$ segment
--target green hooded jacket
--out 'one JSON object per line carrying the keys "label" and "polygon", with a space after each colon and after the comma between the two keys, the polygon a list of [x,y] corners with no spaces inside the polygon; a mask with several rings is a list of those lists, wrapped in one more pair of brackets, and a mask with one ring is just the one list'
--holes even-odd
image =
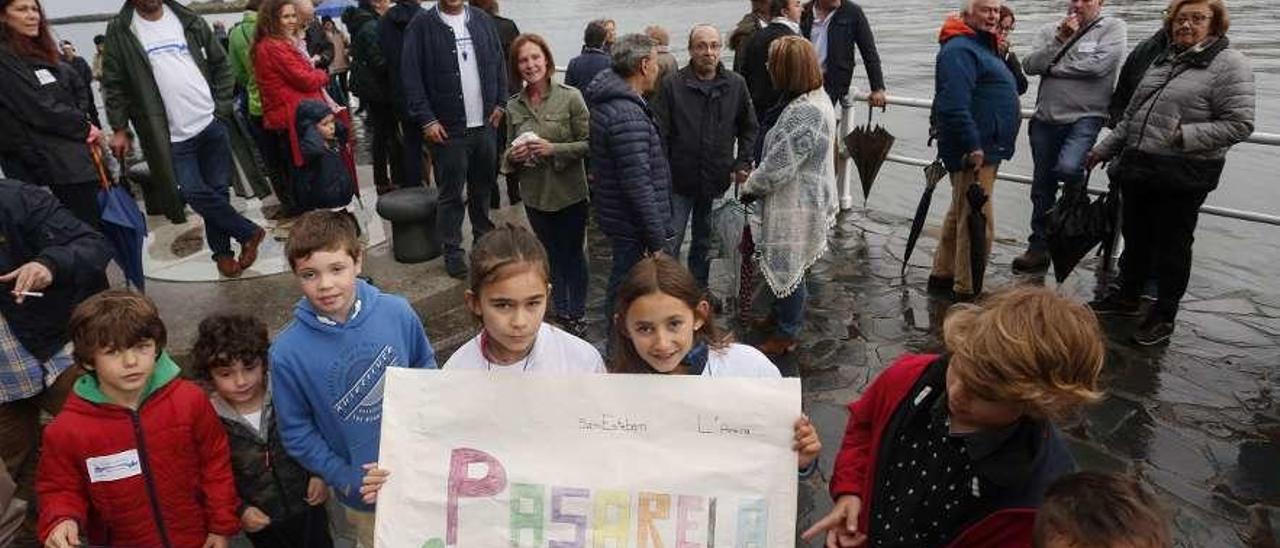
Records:
{"label": "green hooded jacket", "polygon": [[[180,368],[167,353],[162,352],[156,361],[154,370],[150,376],[139,401],[139,407],[154,393],[180,376],[181,372]],[[98,380],[95,375],[90,374],[79,377],[73,386],[73,391],[84,400],[98,404],[115,404],[102,391]]]}
{"label": "green hooded jacket", "polygon": [[232,71],[236,82],[248,91],[248,105],[249,115],[262,117],[262,110],[261,99],[254,70],[252,52],[256,31],[258,15],[256,11],[248,10],[244,12],[242,21],[233,26],[229,34],[228,53],[231,59]]}
{"label": "green hooded jacket", "polygon": [[[127,130],[131,122],[151,172],[150,184],[143,187],[144,199],[148,214],[163,214],[175,222],[185,222],[184,205],[178,194],[172,156],[168,121],[162,97],[156,83],[147,54],[131,28],[135,11],[131,2],[126,2],[118,14],[109,22],[104,46],[102,87],[109,125],[115,130]],[[240,183],[246,180],[254,195],[264,195],[269,187],[258,173],[252,151],[243,146],[235,146],[241,132],[233,120],[234,81],[225,51],[213,35],[210,25],[196,13],[174,0],[163,1],[181,22],[193,59],[208,82],[215,101],[215,116],[228,125],[237,167],[233,171]],[[245,184],[237,184],[237,192],[244,194]]]}

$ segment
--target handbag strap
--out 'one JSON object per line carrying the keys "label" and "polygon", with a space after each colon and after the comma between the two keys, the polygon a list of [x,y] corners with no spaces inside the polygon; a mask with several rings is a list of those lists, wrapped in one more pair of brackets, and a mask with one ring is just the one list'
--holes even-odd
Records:
{"label": "handbag strap", "polygon": [[1101,15],[1091,22],[1083,29],[1076,33],[1057,53],[1050,62],[1047,71],[1051,71],[1054,66],[1065,56],[1067,52],[1079,42],[1079,40],[1107,16]]}

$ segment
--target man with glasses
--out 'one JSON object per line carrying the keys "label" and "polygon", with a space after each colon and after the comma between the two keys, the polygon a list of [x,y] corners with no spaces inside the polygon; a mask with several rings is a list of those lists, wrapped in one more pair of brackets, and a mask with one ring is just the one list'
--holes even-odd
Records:
{"label": "man with glasses", "polygon": [[[688,44],[691,62],[673,76],[662,81],[652,107],[665,143],[672,174],[672,225],[674,236],[670,252],[678,258],[686,229],[692,217],[692,237],[687,265],[701,286],[706,289],[709,275],[710,219],[713,201],[727,190],[731,179],[736,183],[744,182],[750,169],[757,129],[757,122],[746,81],[739,75],[725,68],[721,62],[722,44],[720,32],[714,26],[702,24],[691,29]],[[713,305],[719,301],[710,295]]]}
{"label": "man with glasses", "polygon": [[1050,264],[1046,234],[1047,212],[1055,205],[1059,181],[1067,185],[1082,185],[1086,179],[1084,160],[1106,120],[1117,75],[1125,53],[1127,30],[1124,20],[1102,14],[1103,0],[1069,0],[1068,14],[1060,20],[1043,25],[1033,43],[1033,50],[1023,62],[1027,74],[1041,77],[1035,114],[1028,128],[1034,164],[1031,198],[1033,206],[1028,250],[1012,262],[1015,272],[1045,272]]}

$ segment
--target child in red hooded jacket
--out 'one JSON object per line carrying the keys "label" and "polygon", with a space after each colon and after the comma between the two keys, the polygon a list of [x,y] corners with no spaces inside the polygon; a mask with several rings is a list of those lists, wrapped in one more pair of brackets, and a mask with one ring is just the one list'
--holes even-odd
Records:
{"label": "child in red hooded jacket", "polygon": [[163,350],[167,332],[152,301],[129,290],[109,290],[86,300],[75,309],[69,323],[76,361],[90,372],[78,380],[64,408],[45,431],[36,484],[39,507],[39,538],[49,547],[79,546],[83,535],[91,545],[226,548],[228,537],[239,532],[238,503],[230,462],[227,437],[204,391],[179,377],[180,369]]}
{"label": "child in red hooded jacket", "polygon": [[1075,303],[1045,288],[1021,287],[994,294],[980,305],[959,305],[952,310],[943,326],[946,355],[905,355],[876,378],[850,409],[849,421],[829,486],[836,508],[802,535],[807,539],[826,531],[826,546],[1012,548],[1030,547],[1036,510],[1051,482],[1074,469],[1074,462],[1051,419],[1061,417],[1098,398],[1095,385],[1106,354],[1096,318],[1086,305]]}

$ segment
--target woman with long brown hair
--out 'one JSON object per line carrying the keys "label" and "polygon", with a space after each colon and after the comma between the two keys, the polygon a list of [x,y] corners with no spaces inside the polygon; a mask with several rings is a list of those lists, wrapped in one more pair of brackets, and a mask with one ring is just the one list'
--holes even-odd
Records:
{"label": "woman with long brown hair", "polygon": [[101,220],[96,197],[98,177],[90,151],[100,138],[99,129],[92,124],[88,115],[87,92],[88,82],[83,82],[71,67],[61,61],[43,10],[38,0],[0,0],[0,165],[6,176],[47,187],[80,219],[96,227]]}
{"label": "woman with long brown hair", "polygon": [[[261,97],[264,128],[278,136],[281,143],[288,143],[289,173],[290,187],[296,179],[296,168],[302,166],[303,160],[296,123],[296,112],[299,104],[307,100],[326,100],[323,90],[329,82],[329,75],[325,70],[316,68],[298,47],[296,40],[300,26],[297,8],[293,0],[265,0],[260,7],[253,53],[253,65]],[[289,212],[299,214],[309,209],[304,189],[290,188],[297,211]]]}

